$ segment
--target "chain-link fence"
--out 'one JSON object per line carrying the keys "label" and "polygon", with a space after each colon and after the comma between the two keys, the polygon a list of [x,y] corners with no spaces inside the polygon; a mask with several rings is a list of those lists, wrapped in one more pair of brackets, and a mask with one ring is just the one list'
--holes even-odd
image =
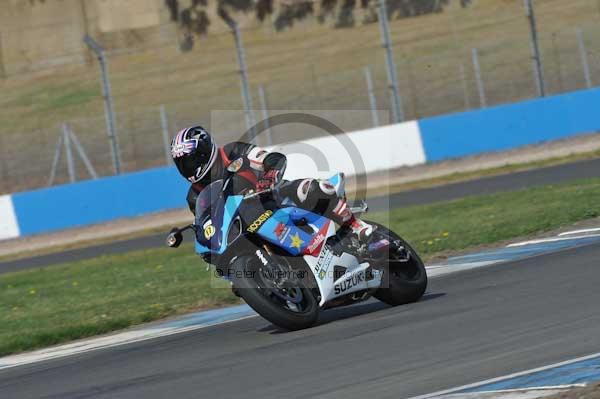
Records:
{"label": "chain-link fence", "polygon": [[[81,42],[80,34],[95,24],[91,21],[84,31],[81,24],[61,26],[61,34],[69,38],[55,57],[37,47],[48,62],[18,57],[8,41],[19,36],[18,28],[0,30],[1,91],[0,102],[0,192],[5,193],[90,178],[88,161],[99,176],[113,175],[114,170],[100,81],[100,70],[94,57]],[[536,97],[538,93],[532,60],[529,25],[521,1],[487,0],[464,9],[456,7],[434,15],[391,21],[390,28],[403,114],[407,120],[507,103]],[[211,34],[197,40],[193,51],[180,51],[176,27],[163,21],[156,27],[112,34],[97,34],[95,38],[105,47],[116,116],[116,127],[123,172],[129,172],[168,164],[166,145],[174,131],[193,124],[209,125],[212,110],[243,110],[239,73],[233,38],[230,33]],[[262,25],[249,25],[242,29],[251,93],[257,121],[263,119],[262,102],[270,110],[286,109],[307,110],[389,110],[391,103],[384,56],[377,24],[335,30],[309,21],[280,34]],[[590,87],[600,83],[600,3],[594,0],[574,0],[567,5],[557,0],[535,2],[544,82],[548,95]],[[243,118],[233,118],[216,126],[210,126],[220,143],[238,139],[247,127]],[[277,143],[315,136],[321,133],[299,126],[284,126],[273,129],[272,142]],[[389,118],[365,117],[368,113],[348,114],[362,117],[340,121],[344,130],[357,130],[392,122]],[[71,131],[81,148],[72,140],[65,140],[64,125]],[[370,92],[365,70],[368,66],[373,87]],[[49,38],[45,46],[59,46]],[[269,144],[263,135],[259,144]]]}

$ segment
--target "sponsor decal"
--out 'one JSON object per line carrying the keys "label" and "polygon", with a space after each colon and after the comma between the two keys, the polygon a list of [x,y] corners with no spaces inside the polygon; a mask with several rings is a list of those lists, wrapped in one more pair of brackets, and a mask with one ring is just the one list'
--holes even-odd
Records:
{"label": "sponsor decal", "polygon": [[302,245],[303,243],[304,245],[304,241],[300,238],[298,233],[297,233],[291,236],[291,247],[294,248],[300,249]]}
{"label": "sponsor decal", "polygon": [[308,245],[305,249],[303,253],[315,256],[317,254],[316,253],[320,252],[321,246],[325,240],[326,238],[324,233],[319,232]]}
{"label": "sponsor decal", "polygon": [[212,225],[212,221],[210,220],[204,224],[204,235],[207,240],[209,240],[215,235],[216,231],[215,227]]}
{"label": "sponsor decal", "polygon": [[256,219],[247,229],[248,232],[253,233],[257,231],[273,214],[272,210],[267,210]]}
{"label": "sponsor decal", "polygon": [[315,272],[322,281],[326,276],[327,271],[330,265],[333,258],[333,254],[329,247],[325,246],[319,257],[315,266]]}
{"label": "sponsor decal", "polygon": [[361,272],[350,277],[346,279],[342,282],[334,286],[334,293],[337,295],[342,293],[362,283],[365,279],[365,274],[363,270]]}
{"label": "sponsor decal", "polygon": [[268,263],[267,259],[264,257],[263,253],[259,250],[258,250],[255,252],[257,256],[264,266],[266,266]]}
{"label": "sponsor decal", "polygon": [[289,235],[290,233],[290,227],[289,227],[282,223],[279,223],[276,227],[274,231],[274,233],[278,239],[280,241],[279,242],[283,244]]}
{"label": "sponsor decal", "polygon": [[305,249],[304,254],[313,256],[317,256],[320,252],[322,248],[323,244],[326,240],[327,236],[327,232],[329,228],[331,222],[329,221],[323,225]]}

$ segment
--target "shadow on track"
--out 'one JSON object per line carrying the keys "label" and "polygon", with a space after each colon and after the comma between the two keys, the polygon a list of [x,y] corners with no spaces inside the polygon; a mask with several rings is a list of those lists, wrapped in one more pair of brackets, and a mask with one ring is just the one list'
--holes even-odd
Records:
{"label": "shadow on track", "polygon": [[[355,317],[366,314],[378,312],[387,309],[391,309],[393,307],[382,302],[377,301],[375,302],[368,302],[351,306],[336,308],[324,311],[320,314],[319,319],[315,327],[328,324],[333,322]],[[284,330],[274,325],[271,324],[258,330],[260,332],[268,332],[271,334],[283,334],[288,333],[291,331]],[[418,303],[436,299],[445,296],[447,293],[430,293],[424,295]]]}

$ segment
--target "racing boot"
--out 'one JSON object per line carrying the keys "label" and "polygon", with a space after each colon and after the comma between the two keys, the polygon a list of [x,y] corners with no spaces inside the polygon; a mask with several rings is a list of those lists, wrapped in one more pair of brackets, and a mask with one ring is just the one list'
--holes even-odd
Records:
{"label": "racing boot", "polygon": [[374,228],[373,226],[356,217],[349,208],[345,199],[340,199],[333,210],[334,220],[343,227],[349,228],[351,232],[355,234],[361,242],[365,243],[369,241],[369,239],[373,232]]}

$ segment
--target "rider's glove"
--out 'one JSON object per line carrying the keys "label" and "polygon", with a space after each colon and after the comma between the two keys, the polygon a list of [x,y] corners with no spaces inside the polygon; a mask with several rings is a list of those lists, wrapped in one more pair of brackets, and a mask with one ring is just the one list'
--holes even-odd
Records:
{"label": "rider's glove", "polygon": [[256,184],[256,191],[262,191],[267,190],[273,188],[276,183],[278,182],[279,178],[279,171],[275,169],[271,169],[264,174],[261,179],[258,180]]}

